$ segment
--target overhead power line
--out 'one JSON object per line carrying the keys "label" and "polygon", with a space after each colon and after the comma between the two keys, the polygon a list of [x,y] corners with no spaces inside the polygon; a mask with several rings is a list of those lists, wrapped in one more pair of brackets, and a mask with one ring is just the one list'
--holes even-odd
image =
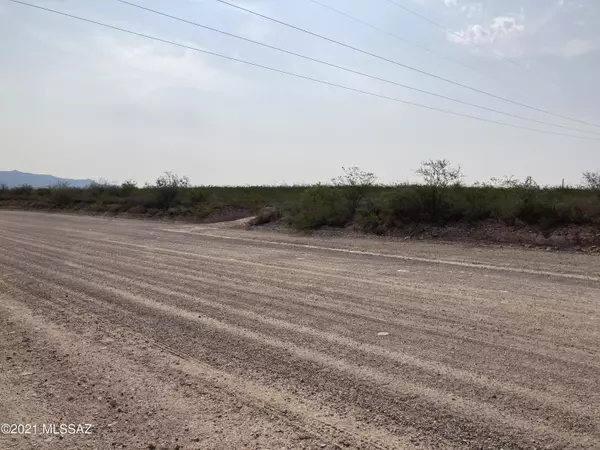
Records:
{"label": "overhead power line", "polygon": [[449,56],[443,54],[435,50],[407,39],[397,34],[384,29],[371,23],[321,2],[317,0],[307,0],[336,14],[340,15],[374,30],[380,33],[396,39],[406,44],[414,47],[434,55],[438,57],[484,76],[499,80],[499,78]]}
{"label": "overhead power line", "polygon": [[7,0],[14,3],[74,19],[144,38],[176,46],[182,48],[236,62],[301,79],[362,94],[369,96],[388,100],[421,108],[475,120],[538,133],[562,136],[571,138],[596,141],[600,141],[600,139],[591,137],[568,134],[537,129],[489,119],[482,118],[404,100],[351,87],[283,70],[241,59],[213,52],[188,45],[118,27],[67,13],[17,0]]}
{"label": "overhead power line", "polygon": [[457,103],[473,107],[490,112],[501,114],[509,117],[532,122],[548,126],[552,126],[567,130],[600,135],[600,133],[560,125],[535,119],[533,119],[476,104],[440,94],[414,87],[370,74],[335,64],[264,43],[195,22],[187,19],[172,15],[156,10],[125,0],[115,0],[121,3],[155,14],[185,23],[214,32],[247,42],[290,55],[321,64],[382,82],[451,101]]}
{"label": "overhead power line", "polygon": [[325,36],[271,17],[229,2],[225,0],[215,0],[215,1],[234,8],[298,31],[352,50],[390,63],[441,81],[491,97],[496,99],[539,112],[586,125],[600,128],[600,125],[573,118],[510,99],[506,97],[501,96],[470,86],[449,79],[408,65],[354,46]]}
{"label": "overhead power line", "polygon": [[[413,15],[435,27],[436,27],[454,36],[459,38],[468,44],[483,48],[489,52],[502,59],[525,71],[532,72],[529,68],[506,56],[501,53],[473,42],[469,40],[464,36],[425,16],[393,0],[384,0],[389,3]],[[552,85],[556,85],[552,81]]]}

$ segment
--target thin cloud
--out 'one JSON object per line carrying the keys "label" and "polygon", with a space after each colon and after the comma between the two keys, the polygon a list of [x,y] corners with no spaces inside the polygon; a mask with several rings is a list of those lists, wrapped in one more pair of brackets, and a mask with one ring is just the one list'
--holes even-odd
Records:
{"label": "thin cloud", "polygon": [[522,37],[525,31],[525,22],[516,17],[506,16],[500,16],[492,19],[490,24],[486,26],[481,24],[470,25],[458,32],[461,38],[451,33],[448,34],[448,39],[453,42],[460,44],[465,44],[486,45],[490,46],[499,45]]}
{"label": "thin cloud", "polygon": [[[570,59],[595,51],[599,46],[595,43],[600,42],[600,31],[587,26],[587,19],[593,12],[585,1],[557,0],[549,3],[537,5],[526,5],[521,1],[511,1],[503,7],[511,6],[512,10],[502,10],[502,5],[488,4],[484,9],[480,1],[461,2],[459,10],[463,14],[455,16],[455,32],[447,33],[446,39],[455,44],[470,47],[473,52],[481,56],[490,57],[494,53],[481,51],[481,48],[488,48],[494,52],[515,58],[530,56],[551,55]],[[528,9],[526,14],[525,5]]]}

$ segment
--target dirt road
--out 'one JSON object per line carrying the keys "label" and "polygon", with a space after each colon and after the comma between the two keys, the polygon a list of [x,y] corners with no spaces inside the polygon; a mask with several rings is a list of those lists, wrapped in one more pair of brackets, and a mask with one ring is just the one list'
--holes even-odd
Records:
{"label": "dirt road", "polygon": [[[38,425],[37,433],[0,435],[0,448],[300,449],[529,448],[600,449],[600,257],[591,255],[365,239],[301,237],[215,225],[193,226],[140,221],[2,211],[0,215],[0,423]],[[41,424],[92,424],[90,433],[42,433]]]}

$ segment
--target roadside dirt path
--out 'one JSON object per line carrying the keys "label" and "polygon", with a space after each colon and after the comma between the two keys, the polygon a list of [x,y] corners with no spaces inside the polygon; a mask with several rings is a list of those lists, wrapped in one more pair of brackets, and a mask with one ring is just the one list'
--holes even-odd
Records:
{"label": "roadside dirt path", "polygon": [[[37,434],[0,434],[0,449],[58,448],[239,449],[424,449],[600,449],[600,257],[592,255],[379,240],[303,237],[220,226],[196,226],[74,216],[2,211],[0,215],[0,424],[38,424]],[[41,434],[41,424],[92,424],[91,434]]]}

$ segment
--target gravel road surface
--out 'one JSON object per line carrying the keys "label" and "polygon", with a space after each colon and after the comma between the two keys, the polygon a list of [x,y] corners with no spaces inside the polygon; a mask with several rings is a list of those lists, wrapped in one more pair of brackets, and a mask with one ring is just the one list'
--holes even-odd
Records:
{"label": "gravel road surface", "polygon": [[[33,424],[29,434],[0,434],[0,448],[131,449],[600,449],[600,256],[594,255],[521,249],[358,238],[294,236],[268,231],[249,230],[226,224],[198,225],[25,212],[0,211],[0,424]],[[91,424],[90,432],[61,433],[60,424]]]}

